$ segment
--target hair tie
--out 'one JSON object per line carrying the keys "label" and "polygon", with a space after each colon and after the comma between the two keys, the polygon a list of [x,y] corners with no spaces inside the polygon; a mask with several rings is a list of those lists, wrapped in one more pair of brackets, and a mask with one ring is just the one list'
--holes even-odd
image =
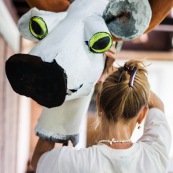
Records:
{"label": "hair tie", "polygon": [[118,83],[120,83],[122,79],[123,72],[126,71],[128,71],[126,72],[130,75],[130,79],[129,86],[132,87],[133,87],[134,83],[134,79],[138,69],[137,68],[136,66],[129,66],[125,65],[124,67],[119,69],[121,71],[120,74],[118,81]]}

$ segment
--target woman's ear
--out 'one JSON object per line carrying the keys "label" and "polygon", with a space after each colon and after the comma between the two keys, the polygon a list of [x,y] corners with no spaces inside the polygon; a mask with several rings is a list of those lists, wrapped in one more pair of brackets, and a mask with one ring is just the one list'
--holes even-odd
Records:
{"label": "woman's ear", "polygon": [[140,110],[139,115],[137,120],[138,124],[141,124],[146,115],[148,111],[148,107],[146,106],[145,106]]}

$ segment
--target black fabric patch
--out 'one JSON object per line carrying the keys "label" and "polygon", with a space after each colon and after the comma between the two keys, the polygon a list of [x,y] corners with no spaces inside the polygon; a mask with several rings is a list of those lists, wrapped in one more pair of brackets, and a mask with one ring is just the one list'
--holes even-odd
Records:
{"label": "black fabric patch", "polygon": [[40,104],[41,105],[50,108],[54,107],[59,106],[64,102],[66,96],[67,84],[67,77],[63,68],[58,65],[54,59],[54,61],[50,63],[46,62],[43,61],[40,57],[27,54],[16,54],[12,56],[6,61],[6,66],[5,68],[7,77],[14,91],[21,95],[24,95],[31,98]]}

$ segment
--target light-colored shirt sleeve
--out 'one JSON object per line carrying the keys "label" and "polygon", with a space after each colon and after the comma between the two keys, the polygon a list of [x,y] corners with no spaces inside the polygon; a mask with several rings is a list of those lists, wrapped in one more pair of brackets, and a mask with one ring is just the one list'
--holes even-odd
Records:
{"label": "light-colored shirt sleeve", "polygon": [[[76,164],[73,163],[74,162],[75,162],[74,152],[75,148],[73,147],[57,147],[50,151],[43,154],[40,159],[38,163],[36,173],[57,173],[70,172],[74,169],[71,166]],[[70,156],[73,155],[72,157]],[[70,165],[71,162],[72,164]]]}
{"label": "light-colored shirt sleeve", "polygon": [[170,149],[171,145],[171,134],[169,126],[165,116],[164,112],[156,108],[151,108],[153,109],[150,109],[146,118],[144,126],[144,131],[143,136],[137,141],[140,141],[150,145],[155,149],[160,151],[164,151],[165,156],[168,156],[169,154]]}

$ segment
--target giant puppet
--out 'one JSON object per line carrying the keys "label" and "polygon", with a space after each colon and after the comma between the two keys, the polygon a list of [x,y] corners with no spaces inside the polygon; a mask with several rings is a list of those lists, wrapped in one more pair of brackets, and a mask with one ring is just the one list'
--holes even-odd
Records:
{"label": "giant puppet", "polygon": [[20,34],[27,39],[38,42],[28,54],[16,54],[9,58],[6,63],[6,73],[13,90],[19,94],[24,95],[33,99],[44,107],[35,130],[36,135],[47,140],[64,143],[70,139],[75,146],[78,141],[78,135],[80,130],[80,126],[88,107],[94,86],[103,71],[105,64],[105,58],[103,54],[111,47],[113,41],[134,39],[146,32],[150,31],[154,27],[162,20],[171,8],[173,2],[169,1],[165,6],[159,0],[155,1],[141,0],[76,0],[70,4],[65,0],[50,1],[28,0],[29,4],[37,7],[32,9],[21,17],[18,23]]}

